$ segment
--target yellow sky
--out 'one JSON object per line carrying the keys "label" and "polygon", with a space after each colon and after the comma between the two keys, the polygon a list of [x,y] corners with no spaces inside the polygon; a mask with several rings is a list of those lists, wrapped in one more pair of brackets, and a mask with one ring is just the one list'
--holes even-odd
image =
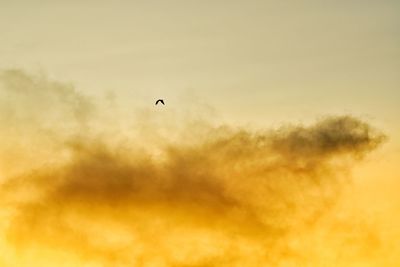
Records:
{"label": "yellow sky", "polygon": [[[327,229],[335,229],[341,234],[337,237],[327,235],[331,242],[325,250],[312,252],[348,266],[395,266],[397,249],[393,248],[394,238],[400,234],[395,228],[400,218],[395,212],[400,208],[400,199],[396,190],[400,184],[400,122],[400,2],[393,0],[371,1],[352,0],[326,1],[189,0],[141,1],[60,1],[0,0],[0,71],[14,69],[0,75],[0,117],[2,125],[0,148],[0,182],[17,173],[25,180],[31,166],[61,163],[71,155],[63,142],[72,136],[77,140],[108,137],[106,147],[115,148],[138,128],[143,132],[136,133],[154,154],[166,154],[167,161],[179,161],[187,155],[196,166],[186,172],[198,174],[196,164],[203,157],[208,158],[209,145],[220,137],[205,137],[209,124],[237,126],[256,134],[261,129],[275,129],[287,123],[306,127],[331,115],[349,115],[367,122],[387,136],[386,142],[363,161],[350,167],[354,172],[352,185],[343,190],[344,200],[338,204],[339,213],[326,215],[309,239],[291,236],[287,239],[294,251],[301,245],[312,248],[324,239]],[[215,216],[215,210],[199,210],[188,218],[180,212],[191,209],[185,206],[171,216],[168,207],[155,205],[148,214],[160,214],[160,222],[149,222],[146,213],[120,209],[133,214],[110,222],[106,210],[92,211],[100,219],[91,232],[82,232],[84,236],[99,235],[99,242],[122,245],[141,237],[144,259],[153,254],[145,249],[154,246],[147,224],[155,223],[156,234],[166,237],[161,245],[164,255],[173,255],[171,262],[183,262],[180,266],[208,266],[202,259],[225,253],[231,249],[237,250],[243,263],[249,266],[261,266],[256,261],[266,243],[242,233],[235,237],[236,226],[224,220],[238,219],[242,211],[228,209],[226,217],[218,219],[216,232],[210,231],[210,222],[199,225],[190,221],[205,215]],[[15,262],[19,250],[0,240],[0,266],[29,266],[34,258],[38,266],[52,266],[62,258],[67,266],[75,266],[83,260],[76,253],[68,254],[71,244],[67,237],[62,237],[59,245],[67,251],[51,250],[45,235],[43,249],[32,252],[26,247],[19,262]],[[251,171],[246,167],[260,162],[238,157],[243,174],[232,173],[218,164],[229,160],[221,149],[211,161],[210,172],[235,192],[235,200],[257,211],[269,212],[257,202],[264,191],[254,191],[248,183],[225,181],[227,173],[235,177],[264,175],[262,168]],[[371,263],[354,260],[351,252],[335,253],[347,228],[353,231],[355,226],[340,223],[353,216],[360,220],[360,229],[378,229],[383,244]],[[77,216],[82,224],[90,223],[90,219],[72,211],[76,208],[86,208],[74,203],[69,206],[50,206],[37,216],[52,221],[56,208],[62,209],[67,215],[54,223],[67,224]],[[365,251],[372,252],[375,247],[362,248],[348,244],[363,243],[364,235],[344,237],[349,248],[364,250],[353,254],[360,259]],[[163,217],[178,224],[177,231],[189,232],[190,240],[182,240],[165,229],[169,227]],[[64,173],[83,160],[74,156],[55,172]],[[144,237],[126,226],[139,217]],[[186,262],[186,256],[194,254],[193,250],[202,250],[198,257],[202,265]],[[100,107],[86,118],[86,97]],[[130,173],[137,168],[150,168],[141,164],[122,161]],[[162,257],[151,261],[138,266],[165,266]],[[195,130],[197,140],[195,153],[186,147],[195,144],[187,128]],[[98,233],[105,224],[121,235],[110,237],[108,232]],[[97,255],[100,248],[86,243],[87,255]],[[322,266],[323,260],[310,254],[300,260],[314,259],[313,266]],[[166,106],[154,111],[154,100],[164,97]],[[235,127],[220,134],[236,140]],[[236,189],[242,194],[254,194],[254,198],[237,200]],[[161,172],[172,167],[155,161],[155,169]],[[283,253],[282,244],[270,241],[275,252]],[[94,256],[93,262],[87,260],[84,266],[102,266]],[[46,169],[31,176],[41,178],[51,172]],[[276,169],[266,176],[286,177]],[[275,266],[299,266],[288,262],[280,262]],[[300,226],[301,234],[308,235],[309,228]],[[155,188],[155,196],[162,198],[163,191]],[[207,196],[199,195],[200,201],[210,202]],[[35,180],[31,187],[44,190]],[[6,232],[2,230],[9,221],[0,225],[0,236]],[[296,172],[291,168],[288,177],[296,177]],[[45,196],[53,201],[56,197],[46,192]],[[199,187],[184,179],[184,185]],[[0,216],[10,216],[5,207]],[[129,143],[127,147],[137,150],[136,144]],[[125,231],[129,233],[130,240],[123,239]],[[121,158],[107,154],[118,163]],[[44,229],[38,227],[32,231],[37,234]],[[12,95],[23,87],[23,94]],[[179,254],[176,247],[187,247]],[[166,143],[173,148],[158,148]],[[7,196],[1,204],[14,199]],[[90,160],[89,169],[97,167]],[[230,266],[227,262],[220,262],[220,266]],[[29,87],[41,93],[30,93]],[[121,173],[110,167],[110,173]],[[330,162],[320,168],[332,167]],[[79,102],[72,110],[70,104]],[[225,223],[229,229],[220,230]],[[17,226],[14,231],[25,231]],[[165,142],[164,136],[173,136]],[[271,229],[268,222],[262,226]],[[129,257],[122,251],[120,257]],[[372,238],[365,243],[373,244]]]}

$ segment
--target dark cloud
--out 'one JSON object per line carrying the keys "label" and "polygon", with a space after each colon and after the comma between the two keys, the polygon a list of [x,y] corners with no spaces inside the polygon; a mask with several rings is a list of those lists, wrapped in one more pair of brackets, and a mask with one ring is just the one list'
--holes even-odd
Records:
{"label": "dark cloud", "polygon": [[[56,248],[79,256],[82,261],[96,261],[113,266],[150,266],[152,261],[162,266],[255,266],[263,263],[278,266],[286,261],[301,263],[307,262],[304,249],[291,245],[293,233],[306,232],[330,211],[335,204],[342,187],[342,179],[348,167],[384,141],[385,137],[366,123],[351,116],[325,117],[311,126],[288,126],[273,130],[257,131],[224,127],[206,128],[207,135],[197,139],[197,133],[185,133],[182,142],[165,142],[158,148],[159,156],[138,148],[136,140],[126,140],[122,143],[112,142],[98,133],[80,135],[74,130],[69,135],[57,134],[60,129],[55,128],[50,142],[57,142],[59,150],[68,151],[67,155],[50,164],[44,159],[34,168],[29,168],[12,178],[8,177],[1,187],[2,199],[13,211],[10,225],[5,232],[10,243],[21,250],[31,246]],[[38,81],[17,70],[1,74],[7,90],[17,90],[21,97],[36,100],[59,98],[53,108],[66,105],[60,113],[72,125],[77,118],[90,119],[86,114],[87,101],[71,88],[45,80]],[[15,120],[16,127],[28,131],[23,134],[35,136],[34,126],[25,127]],[[37,115],[36,119],[46,124],[46,115]],[[47,154],[56,159],[60,154],[53,150]],[[38,90],[39,98],[29,90]],[[14,197],[18,192],[25,197]],[[73,126],[79,128],[81,124],[77,123]]]}

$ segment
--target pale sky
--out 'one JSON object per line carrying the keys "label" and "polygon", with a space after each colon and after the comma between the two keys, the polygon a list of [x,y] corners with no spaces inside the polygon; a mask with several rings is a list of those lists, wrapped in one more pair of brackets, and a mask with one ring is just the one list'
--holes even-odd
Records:
{"label": "pale sky", "polygon": [[398,103],[400,96],[400,33],[400,5],[397,1],[174,1],[8,1],[0,0],[0,68],[21,68],[34,72],[42,71],[54,79],[75,84],[78,89],[93,95],[112,90],[117,97],[131,103],[151,101],[155,98],[162,97],[169,100],[170,104],[179,110],[179,95],[189,94],[214,107],[219,115],[229,121],[237,120],[242,123],[266,121],[299,120],[329,113],[350,113],[371,118],[386,125],[396,125],[400,109]]}

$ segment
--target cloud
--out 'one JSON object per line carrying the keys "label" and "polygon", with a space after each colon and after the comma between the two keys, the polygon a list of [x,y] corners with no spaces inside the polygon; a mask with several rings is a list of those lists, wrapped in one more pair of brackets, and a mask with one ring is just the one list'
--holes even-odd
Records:
{"label": "cloud", "polygon": [[[205,126],[200,130],[181,132],[181,142],[166,140],[159,142],[157,155],[144,148],[143,141],[102,134],[102,128],[112,127],[105,122],[101,127],[82,130],[94,121],[101,122],[100,107],[79,93],[72,87],[42,78],[32,77],[21,71],[5,71],[1,75],[4,108],[0,116],[14,129],[6,132],[8,141],[0,146],[4,156],[12,151],[21,158],[32,159],[32,147],[39,150],[35,164],[12,160],[3,166],[19,168],[18,172],[7,172],[0,189],[2,205],[11,212],[7,215],[8,225],[3,230],[8,246],[19,252],[34,250],[50,253],[55,259],[61,251],[70,255],[70,266],[98,263],[102,266],[245,266],[294,264],[298,266],[312,260],[315,248],[298,246],[296,236],[306,236],[322,226],[318,223],[332,212],[348,177],[348,168],[385,141],[385,136],[365,122],[351,116],[326,117],[309,126],[298,125],[258,131],[224,126]],[[33,259],[39,264],[45,264],[43,257]],[[27,138],[22,146],[20,138]]]}

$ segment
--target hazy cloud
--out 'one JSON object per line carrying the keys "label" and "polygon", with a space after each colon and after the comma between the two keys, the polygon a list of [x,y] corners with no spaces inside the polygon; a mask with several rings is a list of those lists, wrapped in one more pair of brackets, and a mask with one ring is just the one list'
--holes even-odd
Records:
{"label": "hazy cloud", "polygon": [[[200,134],[196,131],[182,133],[182,142],[161,141],[157,154],[147,151],[141,141],[102,134],[101,127],[82,130],[91,125],[91,120],[101,121],[101,116],[95,111],[102,109],[70,86],[50,81],[42,77],[32,77],[17,69],[1,73],[1,100],[3,104],[0,117],[10,128],[1,127],[7,142],[0,141],[1,152],[5,159],[11,150],[17,156],[1,163],[4,169],[18,168],[18,172],[3,171],[6,175],[2,179],[0,202],[8,212],[5,217],[9,223],[0,228],[7,241],[2,245],[20,253],[35,249],[56,256],[61,252],[69,254],[70,266],[85,263],[101,264],[97,266],[302,266],[308,262],[318,263],[314,253],[316,248],[309,244],[319,228],[329,233],[335,223],[323,222],[333,211],[348,177],[348,168],[385,140],[385,136],[365,122],[351,116],[327,117],[309,126],[299,125],[259,131],[223,126],[204,126]],[[359,235],[360,247],[366,239],[379,240],[379,234],[373,232]],[[35,156],[35,165],[28,161]],[[112,127],[104,122],[103,128]]]}

